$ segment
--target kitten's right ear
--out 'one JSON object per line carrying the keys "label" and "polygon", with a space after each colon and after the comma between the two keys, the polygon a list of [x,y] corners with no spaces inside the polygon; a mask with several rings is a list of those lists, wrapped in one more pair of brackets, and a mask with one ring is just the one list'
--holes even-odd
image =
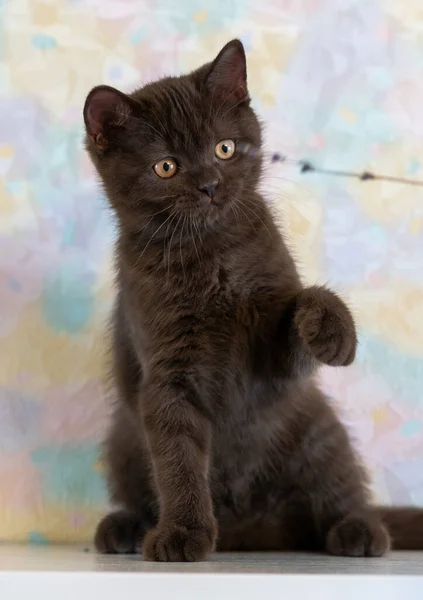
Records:
{"label": "kitten's right ear", "polygon": [[88,95],[86,99],[83,112],[85,125],[88,136],[99,150],[106,150],[109,146],[110,140],[108,136],[110,125],[123,125],[125,121],[133,112],[135,108],[135,102],[123,93],[113,87],[102,85],[94,88]]}

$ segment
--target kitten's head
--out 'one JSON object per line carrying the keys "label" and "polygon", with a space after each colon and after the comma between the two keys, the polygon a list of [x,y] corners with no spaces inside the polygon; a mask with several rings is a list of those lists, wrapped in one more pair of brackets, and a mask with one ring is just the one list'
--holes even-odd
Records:
{"label": "kitten's head", "polygon": [[261,143],[260,125],[249,104],[245,54],[241,41],[235,40],[225,46],[214,61],[188,75],[162,79],[128,95],[108,86],[95,87],[88,95],[84,109],[84,118],[87,132],[86,145],[106,190],[109,200],[122,224],[134,229],[145,227],[147,217],[152,219],[154,225],[173,217],[174,226],[185,217],[194,218],[197,227],[212,225],[224,221],[233,206],[256,187],[260,174],[260,158],[257,152],[245,152],[246,148],[259,148]]}

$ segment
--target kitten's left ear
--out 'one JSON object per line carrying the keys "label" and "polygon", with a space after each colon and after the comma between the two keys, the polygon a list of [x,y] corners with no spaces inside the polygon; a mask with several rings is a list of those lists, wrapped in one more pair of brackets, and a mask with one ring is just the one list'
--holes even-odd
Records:
{"label": "kitten's left ear", "polygon": [[212,64],[206,78],[206,85],[214,95],[225,99],[225,101],[236,103],[248,102],[250,98],[248,93],[247,82],[246,58],[242,41],[235,39],[224,46]]}

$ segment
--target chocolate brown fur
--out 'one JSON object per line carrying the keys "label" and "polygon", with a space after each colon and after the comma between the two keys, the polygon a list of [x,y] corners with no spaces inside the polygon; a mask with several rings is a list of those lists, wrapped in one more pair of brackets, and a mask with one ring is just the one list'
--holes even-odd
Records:
{"label": "chocolate brown fur", "polygon": [[[423,548],[423,510],[378,509],[370,505],[366,474],[352,448],[346,432],[323,393],[317,388],[313,377],[320,363],[345,367],[354,360],[357,342],[354,323],[347,306],[332,292],[322,287],[305,288],[267,205],[257,190],[262,167],[259,153],[242,153],[242,147],[261,148],[261,134],[258,120],[249,105],[244,50],[236,39],[224,48],[214,62],[189,75],[161,80],[127,96],[103,85],[89,93],[84,111],[88,150],[97,169],[118,221],[117,264],[118,293],[114,317],[113,373],[119,397],[106,446],[111,497],[120,509],[99,523],[95,544],[101,552],[135,552],[141,547],[146,560],[173,561],[205,559],[212,550],[324,550],[337,555],[382,556],[392,542],[395,547]],[[152,167],[166,156],[175,158],[181,168],[173,178],[160,179]],[[215,159],[214,146],[223,139],[235,139],[239,151],[229,160]],[[211,198],[199,188],[218,181],[215,197]]]}

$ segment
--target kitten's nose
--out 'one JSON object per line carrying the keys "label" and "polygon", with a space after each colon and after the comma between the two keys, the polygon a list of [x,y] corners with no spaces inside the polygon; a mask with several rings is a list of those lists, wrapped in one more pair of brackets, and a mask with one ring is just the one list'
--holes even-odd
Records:
{"label": "kitten's nose", "polygon": [[206,194],[211,198],[215,196],[217,185],[218,187],[219,181],[217,180],[214,181],[209,183],[203,184],[198,186],[198,189],[202,192]]}

